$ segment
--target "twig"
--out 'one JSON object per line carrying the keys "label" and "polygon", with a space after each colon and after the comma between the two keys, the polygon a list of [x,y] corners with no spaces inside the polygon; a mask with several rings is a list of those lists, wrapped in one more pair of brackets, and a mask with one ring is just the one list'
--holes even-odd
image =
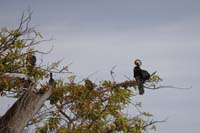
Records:
{"label": "twig", "polygon": [[88,78],[96,74],[97,73],[99,72],[97,71],[94,72],[90,74],[85,78],[84,78],[80,81],[77,83],[79,84],[87,79],[90,79]]}
{"label": "twig", "polygon": [[178,89],[187,90],[192,88],[193,87],[186,88],[182,87],[168,86],[160,86],[152,88],[151,87],[143,86],[147,89],[155,90],[158,89],[165,88]]}
{"label": "twig", "polygon": [[154,120],[151,121],[147,124],[141,127],[143,128],[143,129],[149,126],[157,123],[166,122],[166,120],[160,121],[152,121]]}
{"label": "twig", "polygon": [[115,67],[114,65],[110,71],[110,74],[112,78],[113,82],[115,82],[114,75],[114,70],[117,66],[116,64]]}

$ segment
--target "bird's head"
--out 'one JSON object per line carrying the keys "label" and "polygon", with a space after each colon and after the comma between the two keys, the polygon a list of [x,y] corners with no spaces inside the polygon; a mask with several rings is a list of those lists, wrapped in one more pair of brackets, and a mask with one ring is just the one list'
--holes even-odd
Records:
{"label": "bird's head", "polygon": [[137,59],[134,61],[134,64],[137,66],[141,66],[142,64],[141,60]]}

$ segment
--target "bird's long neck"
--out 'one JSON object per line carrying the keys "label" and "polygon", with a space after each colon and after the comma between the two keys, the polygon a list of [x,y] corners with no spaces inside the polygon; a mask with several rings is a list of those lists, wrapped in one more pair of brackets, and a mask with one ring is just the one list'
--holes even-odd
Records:
{"label": "bird's long neck", "polygon": [[50,73],[50,79],[53,79],[53,75],[54,74]]}
{"label": "bird's long neck", "polygon": [[140,69],[142,69],[139,67],[141,66],[137,64],[135,67],[135,68]]}

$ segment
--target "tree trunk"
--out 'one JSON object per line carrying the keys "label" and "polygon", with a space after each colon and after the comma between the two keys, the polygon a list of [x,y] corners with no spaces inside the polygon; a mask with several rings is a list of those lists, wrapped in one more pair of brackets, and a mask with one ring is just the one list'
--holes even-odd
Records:
{"label": "tree trunk", "polygon": [[0,119],[0,133],[22,133],[24,129],[28,123],[39,110],[48,97],[51,95],[51,89],[48,90],[48,91],[43,94],[37,94],[34,92],[30,90],[24,93],[12,106]]}

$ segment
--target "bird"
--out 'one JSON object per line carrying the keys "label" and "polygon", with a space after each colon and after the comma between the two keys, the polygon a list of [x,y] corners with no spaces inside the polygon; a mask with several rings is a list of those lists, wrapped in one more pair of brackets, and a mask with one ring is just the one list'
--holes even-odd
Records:
{"label": "bird", "polygon": [[139,94],[142,95],[144,94],[144,85],[142,85],[146,82],[145,81],[150,79],[150,75],[148,71],[144,70],[143,70],[140,68],[142,64],[141,60],[137,59],[134,61],[135,66],[136,65],[133,70],[134,77],[136,81],[138,86]]}
{"label": "bird", "polygon": [[0,88],[0,96],[3,96],[4,95],[3,88]]}
{"label": "bird", "polygon": [[30,59],[30,64],[33,66],[37,65],[36,64],[37,59],[35,55],[32,55]]}
{"label": "bird", "polygon": [[87,79],[84,80],[85,84],[85,86],[88,90],[92,90],[96,87],[95,86],[92,82],[91,80]]}
{"label": "bird", "polygon": [[53,75],[51,71],[50,74],[49,85],[53,86],[54,88],[56,85],[56,83],[54,79],[53,80]]}
{"label": "bird", "polygon": [[28,53],[27,57],[26,58],[26,67],[28,71],[28,73],[27,73],[29,77],[34,77],[36,73],[35,72],[35,68],[37,59],[35,55],[32,54],[34,53]]}

